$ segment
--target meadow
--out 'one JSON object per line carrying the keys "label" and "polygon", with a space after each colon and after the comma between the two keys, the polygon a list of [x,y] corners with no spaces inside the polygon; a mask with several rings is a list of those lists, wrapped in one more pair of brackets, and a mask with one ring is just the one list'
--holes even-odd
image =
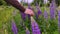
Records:
{"label": "meadow", "polygon": [[[11,29],[12,25],[11,27],[12,19],[14,20],[16,25],[18,29],[18,34],[26,34],[25,30],[27,30],[25,28],[27,27],[32,34],[30,23],[28,16],[25,21],[22,19],[21,14],[22,13],[18,12],[20,11],[11,6],[0,6],[0,34],[13,34],[12,30]],[[47,22],[43,15],[42,13],[38,18],[40,19],[36,19],[36,16],[33,16],[35,20],[36,20],[38,24],[40,29],[41,29],[42,34],[58,34],[58,17],[57,19],[58,15],[57,13],[56,18],[51,20],[50,17],[50,13],[49,15],[50,11],[49,13],[49,8],[46,8],[48,15],[48,17]],[[44,7],[40,7],[40,8],[42,12],[43,14],[44,12]],[[36,11],[37,11],[35,6],[34,8],[33,6],[35,12]],[[25,23],[25,27],[24,25]],[[49,25],[50,23],[50,27]],[[23,25],[23,23],[24,23],[24,24]],[[49,26],[49,27],[48,28],[48,26]]]}

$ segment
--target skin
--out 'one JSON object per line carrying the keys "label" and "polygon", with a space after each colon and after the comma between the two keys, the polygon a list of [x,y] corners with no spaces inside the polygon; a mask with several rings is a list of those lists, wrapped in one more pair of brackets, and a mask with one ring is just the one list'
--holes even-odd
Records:
{"label": "skin", "polygon": [[32,10],[27,8],[25,12],[25,13],[30,15],[33,16],[34,14]]}

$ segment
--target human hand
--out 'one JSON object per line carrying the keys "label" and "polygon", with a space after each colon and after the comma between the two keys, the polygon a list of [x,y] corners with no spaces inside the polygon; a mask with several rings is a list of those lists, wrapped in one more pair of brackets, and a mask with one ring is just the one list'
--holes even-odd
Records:
{"label": "human hand", "polygon": [[34,14],[34,12],[30,9],[27,8],[24,13],[27,14],[31,15],[32,17]]}

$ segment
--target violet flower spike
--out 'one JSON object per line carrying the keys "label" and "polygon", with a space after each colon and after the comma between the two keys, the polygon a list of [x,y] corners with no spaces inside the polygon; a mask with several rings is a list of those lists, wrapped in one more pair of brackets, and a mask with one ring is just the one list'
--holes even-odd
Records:
{"label": "violet flower spike", "polygon": [[55,1],[53,0],[51,4],[50,5],[50,18],[53,19],[55,18],[55,12],[56,6],[55,5]]}
{"label": "violet flower spike", "polygon": [[17,28],[15,23],[13,19],[12,22],[12,30],[14,34],[18,34]]}
{"label": "violet flower spike", "polygon": [[41,34],[39,27],[37,23],[33,18],[32,16],[31,18],[31,22],[32,34]]}
{"label": "violet flower spike", "polygon": [[58,12],[58,30],[59,34],[60,34],[60,9]]}
{"label": "violet flower spike", "polygon": [[48,18],[48,14],[46,10],[44,12],[44,18],[47,19]]}
{"label": "violet flower spike", "polygon": [[26,14],[22,12],[20,12],[23,20],[25,21],[26,19]]}
{"label": "violet flower spike", "polygon": [[28,4],[28,8],[31,9],[31,7],[29,3]]}
{"label": "violet flower spike", "polygon": [[37,2],[36,1],[36,5],[37,13],[35,13],[36,15],[36,19],[38,19],[40,15],[41,14],[42,14],[41,10],[38,8],[40,8]]}
{"label": "violet flower spike", "polygon": [[37,12],[39,17],[40,14],[42,14],[41,10],[38,8],[40,8],[37,2],[36,5],[36,9],[39,11]]}

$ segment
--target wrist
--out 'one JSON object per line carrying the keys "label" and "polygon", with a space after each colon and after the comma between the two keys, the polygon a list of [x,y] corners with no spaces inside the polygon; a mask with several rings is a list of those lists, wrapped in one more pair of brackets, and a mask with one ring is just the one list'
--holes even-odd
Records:
{"label": "wrist", "polygon": [[24,13],[27,14],[27,10],[29,9],[25,9]]}

